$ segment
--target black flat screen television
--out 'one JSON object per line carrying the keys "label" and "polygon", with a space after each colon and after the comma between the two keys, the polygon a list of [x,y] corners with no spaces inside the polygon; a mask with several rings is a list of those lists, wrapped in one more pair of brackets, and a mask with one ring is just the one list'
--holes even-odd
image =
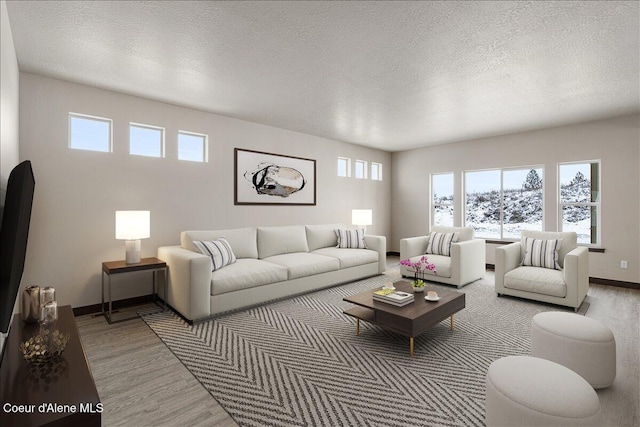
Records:
{"label": "black flat screen television", "polygon": [[2,222],[0,230],[0,332],[7,333],[9,328],[15,302],[23,274],[34,192],[35,182],[30,160],[24,161],[15,167],[10,174],[7,184],[7,190],[2,215]]}

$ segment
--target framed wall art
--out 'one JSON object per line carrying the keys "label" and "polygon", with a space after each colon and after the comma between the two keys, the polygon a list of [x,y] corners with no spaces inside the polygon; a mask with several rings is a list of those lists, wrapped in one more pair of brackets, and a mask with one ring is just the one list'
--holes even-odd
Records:
{"label": "framed wall art", "polygon": [[234,183],[235,187],[234,196],[234,205],[316,205],[316,160],[263,152],[234,148]]}

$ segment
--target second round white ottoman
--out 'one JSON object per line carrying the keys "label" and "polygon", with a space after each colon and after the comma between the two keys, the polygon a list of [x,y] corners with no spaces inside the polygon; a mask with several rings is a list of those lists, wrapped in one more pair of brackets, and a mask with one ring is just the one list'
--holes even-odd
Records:
{"label": "second round white ottoman", "polygon": [[498,426],[581,426],[603,426],[603,421],[599,399],[593,388],[580,375],[561,365],[541,358],[522,356],[510,356],[493,361],[488,370],[486,380],[486,423],[487,427]]}
{"label": "second round white ottoman", "polygon": [[616,348],[614,335],[607,327],[597,320],[572,313],[556,312],[545,312],[535,315],[532,320],[531,331],[531,352],[533,356],[553,361],[567,367],[582,376],[594,388],[601,388],[610,386],[614,381],[616,374]]}

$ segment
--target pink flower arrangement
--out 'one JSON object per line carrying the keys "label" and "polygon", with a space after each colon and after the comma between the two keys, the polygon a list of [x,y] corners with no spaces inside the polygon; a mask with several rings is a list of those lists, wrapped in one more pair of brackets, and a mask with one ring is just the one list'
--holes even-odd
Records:
{"label": "pink flower arrangement", "polygon": [[418,274],[420,274],[428,270],[428,271],[435,272],[436,268],[435,264],[428,262],[428,259],[426,255],[423,255],[417,262],[413,262],[409,259],[401,260],[399,264],[407,267],[411,269],[414,273],[414,277],[418,279]]}

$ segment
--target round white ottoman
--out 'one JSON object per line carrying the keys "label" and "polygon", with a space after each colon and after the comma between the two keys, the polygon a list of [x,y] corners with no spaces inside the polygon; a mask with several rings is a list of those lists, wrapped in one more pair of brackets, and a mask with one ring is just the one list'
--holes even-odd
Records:
{"label": "round white ottoman", "polygon": [[613,333],[602,323],[594,319],[572,313],[554,312],[545,312],[535,315],[532,320],[531,331],[532,340],[531,347],[532,356],[542,358],[556,362],[576,372],[589,382],[593,388],[601,388],[610,386],[614,381],[616,374],[616,347]]}
{"label": "round white ottoman", "polygon": [[490,365],[486,380],[486,426],[601,426],[603,422],[599,399],[593,388],[580,376],[566,367],[544,359],[524,356],[511,356],[496,360]]}

